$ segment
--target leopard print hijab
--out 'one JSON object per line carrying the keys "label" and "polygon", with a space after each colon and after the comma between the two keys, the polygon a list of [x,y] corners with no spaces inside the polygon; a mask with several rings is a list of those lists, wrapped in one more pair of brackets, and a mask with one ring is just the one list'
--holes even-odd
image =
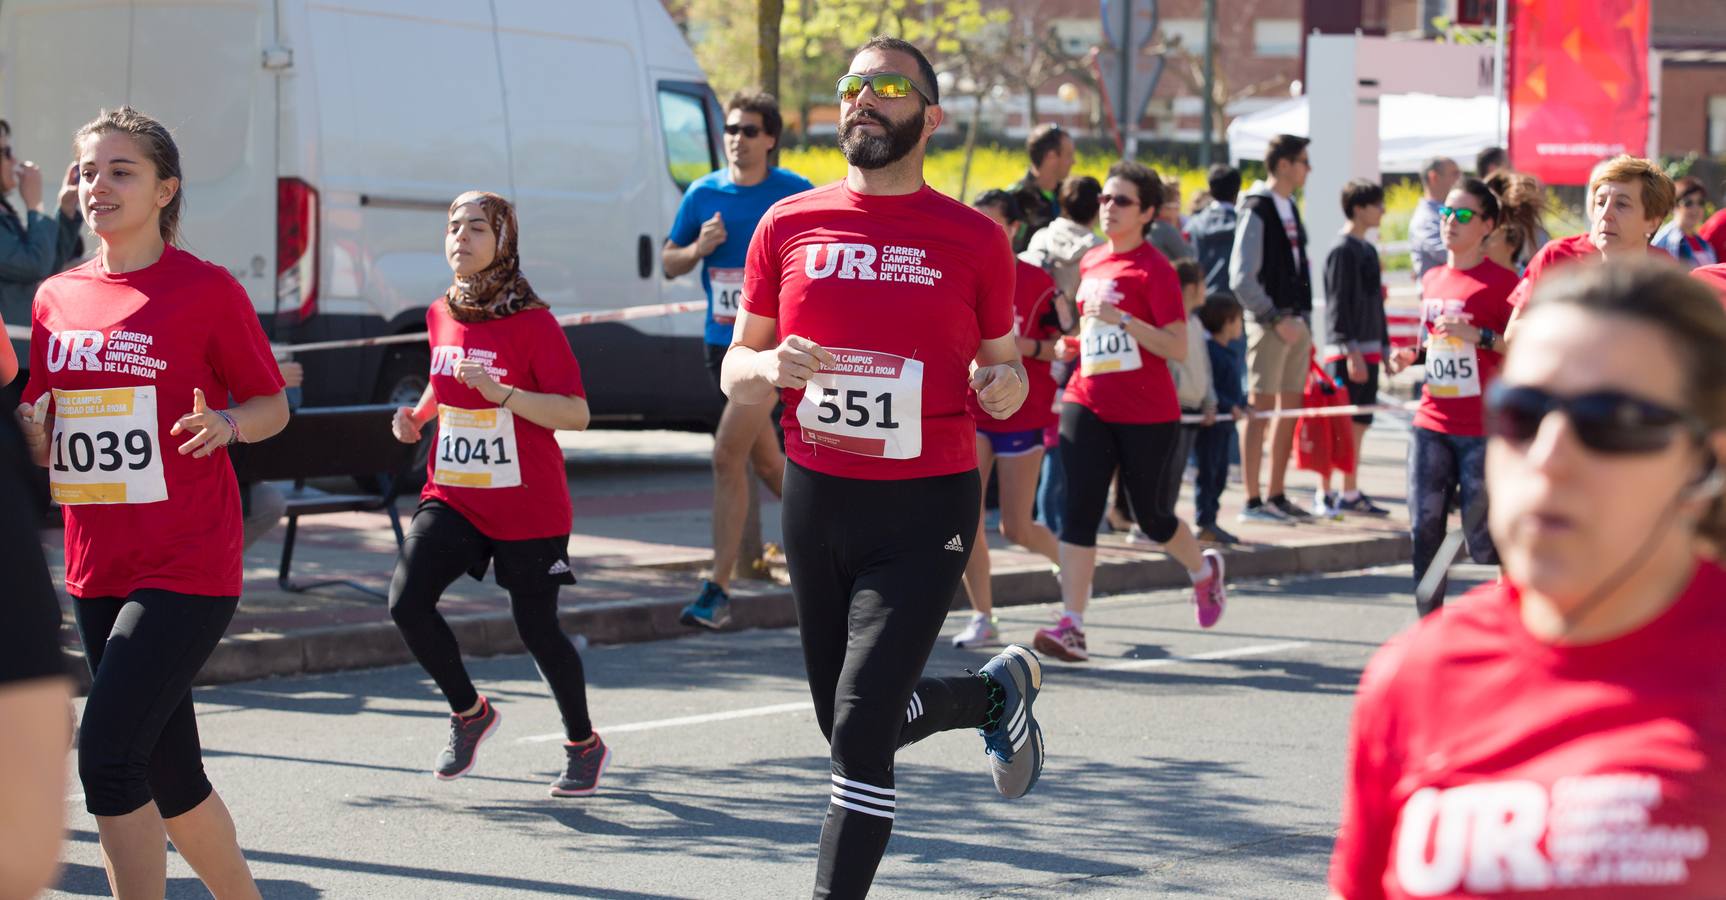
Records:
{"label": "leopard print hijab", "polygon": [[518,226],[513,206],[501,196],[484,191],[469,191],[457,197],[450,207],[451,213],[465,204],[477,203],[497,238],[496,256],[490,265],[468,277],[457,276],[444,296],[453,319],[467,323],[501,319],[520,311],[549,307],[535,293],[520,269],[517,242]]}

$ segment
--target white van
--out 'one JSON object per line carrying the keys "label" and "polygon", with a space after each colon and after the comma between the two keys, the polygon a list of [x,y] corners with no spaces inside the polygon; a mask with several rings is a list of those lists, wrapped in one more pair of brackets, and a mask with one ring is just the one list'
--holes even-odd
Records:
{"label": "white van", "polygon": [[[448,204],[465,189],[495,190],[518,205],[524,272],[556,314],[702,299],[698,274],[667,281],[657,260],[686,183],[720,165],[720,112],[694,56],[658,0],[0,0],[0,118],[11,120],[17,152],[41,164],[49,181],[71,161],[70,135],[101,108],[129,104],[167,124],[177,137],[186,174],[183,232],[187,250],[228,267],[247,289],[272,340],[280,344],[423,331],[425,309],[450,283],[441,245]],[[702,364],[700,314],[569,328],[598,425],[705,428],[717,419],[719,403]],[[430,362],[424,343],[306,354],[306,405],[408,400],[423,390]]]}

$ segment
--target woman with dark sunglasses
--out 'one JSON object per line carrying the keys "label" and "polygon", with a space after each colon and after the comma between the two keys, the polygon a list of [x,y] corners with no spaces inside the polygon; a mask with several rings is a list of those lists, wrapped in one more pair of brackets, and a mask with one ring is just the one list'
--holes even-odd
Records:
{"label": "woman with dark sunglasses", "polygon": [[[1508,298],[1518,282],[1515,273],[1487,258],[1485,239],[1497,228],[1502,214],[1497,196],[1480,180],[1466,178],[1449,194],[1440,210],[1442,238],[1448,252],[1448,263],[1428,270],[1422,279],[1423,347],[1397,349],[1386,366],[1393,374],[1415,363],[1425,364],[1426,378],[1411,434],[1408,469],[1408,498],[1415,584],[1420,584],[1444,538],[1454,492],[1460,492],[1471,559],[1487,565],[1498,562],[1483,514],[1468,514],[1486,502],[1483,395],[1495,378],[1502,358],[1501,338],[1513,312]],[[1417,602],[1423,616],[1442,606],[1445,592],[1442,581],[1430,598]]]}
{"label": "woman with dark sunglasses", "polygon": [[1580,271],[1542,284],[1490,400],[1487,481],[1493,496],[1490,527],[1503,559],[1504,580],[1481,588],[1385,645],[1365,669],[1354,716],[1348,788],[1329,881],[1334,896],[1348,899],[1507,896],[1585,900],[1719,897],[1726,880],[1726,710],[1726,570],[1696,552],[1700,543],[1726,540],[1720,460],[1726,447],[1726,313],[1705,287],[1668,267],[1639,263]]}
{"label": "woman with dark sunglasses", "polygon": [[1688,269],[1718,263],[1714,249],[1698,232],[1707,216],[1707,190],[1703,183],[1694,177],[1686,176],[1675,183],[1677,202],[1672,219],[1659,229],[1650,245],[1670,254]]}

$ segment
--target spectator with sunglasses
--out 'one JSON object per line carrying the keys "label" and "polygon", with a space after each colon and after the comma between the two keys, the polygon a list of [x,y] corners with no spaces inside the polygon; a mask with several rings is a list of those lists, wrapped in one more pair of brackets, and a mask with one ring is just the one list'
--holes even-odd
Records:
{"label": "spectator with sunglasses", "polygon": [[[758,223],[769,207],[779,200],[808,190],[812,184],[801,176],[768,164],[782,132],[782,117],[775,97],[764,93],[735,95],[727,105],[724,143],[728,165],[689,184],[661,255],[666,277],[675,279],[702,264],[702,285],[709,298],[704,338],[706,364],[717,389],[722,361],[731,342],[741,300],[745,257]],[[681,612],[682,624],[718,630],[730,621],[729,585],[739,557],[750,507],[751,471],[776,495],[780,494],[785,460],[772,419],[773,405],[742,405],[726,402],[716,430],[713,462],[714,492],[712,527],[714,562],[711,577],[703,582],[697,598]]]}
{"label": "spectator with sunglasses", "polygon": [[[1483,516],[1468,514],[1486,502],[1483,396],[1496,377],[1502,357],[1501,336],[1513,312],[1508,299],[1517,282],[1515,273],[1487,259],[1485,242],[1501,218],[1499,200],[1482,181],[1467,178],[1452,190],[1439,210],[1448,261],[1423,276],[1421,318],[1425,341],[1423,348],[1402,348],[1393,353],[1387,367],[1392,374],[1418,362],[1425,365],[1425,382],[1412,430],[1408,468],[1408,498],[1415,584],[1420,584],[1444,540],[1453,493],[1460,492],[1465,522],[1473,524],[1466,536],[1470,554],[1476,563],[1492,564],[1498,561]],[[1444,604],[1443,584],[1418,609],[1425,616]]]}
{"label": "spectator with sunglasses", "polygon": [[1726,570],[1698,554],[1698,545],[1726,541],[1719,462],[1726,448],[1726,313],[1704,287],[1671,268],[1639,262],[1565,273],[1538,286],[1524,328],[1487,400],[1490,528],[1503,558],[1503,580],[1480,588],[1381,647],[1363,673],[1354,715],[1346,795],[1329,876],[1337,898],[1498,897],[1634,900],[1717,897],[1726,880],[1726,659]]}
{"label": "spectator with sunglasses", "polygon": [[1707,194],[1705,186],[1696,178],[1687,176],[1674,183],[1677,200],[1673,219],[1660,228],[1651,242],[1653,246],[1670,254],[1688,269],[1714,264],[1719,261],[1712,246],[1699,232],[1707,213]]}
{"label": "spectator with sunglasses", "polygon": [[[44,199],[42,171],[33,162],[18,159],[13,148],[11,129],[6,121],[0,118],[0,321],[26,326],[31,320],[31,303],[41,281],[63,269],[83,254],[76,165],[69,165],[59,189],[55,208],[51,211]],[[15,208],[6,197],[16,190],[23,209]]]}

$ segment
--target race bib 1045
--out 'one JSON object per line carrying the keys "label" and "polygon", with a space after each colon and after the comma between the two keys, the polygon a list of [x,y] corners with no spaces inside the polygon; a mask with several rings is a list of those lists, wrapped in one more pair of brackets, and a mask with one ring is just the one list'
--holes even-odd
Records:
{"label": "race bib 1045", "polygon": [[1438,398],[1471,398],[1482,394],[1479,373],[1479,365],[1476,345],[1454,338],[1429,336],[1426,353],[1426,387],[1431,396]]}
{"label": "race bib 1045", "polygon": [[470,410],[439,404],[439,435],[433,462],[433,482],[442,485],[485,489],[513,487],[521,485],[521,474],[512,411],[501,408]]}
{"label": "race bib 1045", "polygon": [[49,463],[52,500],[63,505],[104,504],[138,504],[160,502],[168,498],[158,436],[156,386],[83,390],[53,390],[55,417]]}
{"label": "race bib 1045", "polygon": [[923,362],[877,351],[828,348],[837,360],[835,366],[822,368],[807,384],[796,414],[805,440],[811,444],[861,455],[893,459],[914,459],[921,453],[921,413]]}
{"label": "race bib 1045", "polygon": [[725,325],[734,324],[740,308],[745,269],[740,268],[714,268],[709,270],[709,282],[712,295],[712,310],[715,323]]}

